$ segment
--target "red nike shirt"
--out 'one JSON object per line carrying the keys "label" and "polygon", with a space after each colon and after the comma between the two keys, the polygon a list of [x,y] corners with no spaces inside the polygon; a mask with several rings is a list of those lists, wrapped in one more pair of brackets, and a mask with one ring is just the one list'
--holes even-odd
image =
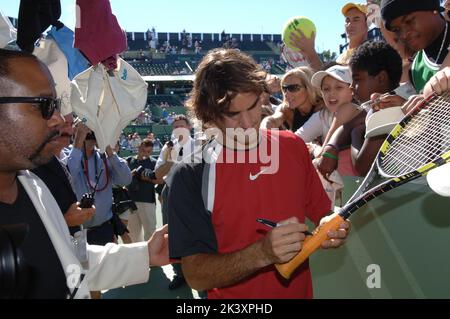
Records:
{"label": "red nike shirt", "polygon": [[[251,151],[242,152],[224,149],[214,168],[214,174],[210,174],[210,185],[214,184],[214,194],[209,194],[213,201],[211,218],[217,240],[218,253],[223,254],[240,250],[261,239],[271,229],[255,221],[259,217],[278,222],[295,216],[303,223],[306,217],[317,224],[323,216],[329,213],[330,201],[325,192],[314,168],[305,145],[302,140],[291,133],[283,131],[278,134],[266,133],[264,140],[272,155],[274,147],[279,146],[279,155],[268,156],[272,159],[268,164],[263,156],[258,156],[257,160],[250,161]],[[229,287],[208,291],[208,298],[313,298],[311,275],[307,263],[300,267],[289,281],[284,280],[276,271],[273,265],[269,266],[236,285]],[[236,160],[238,156],[246,158],[245,163],[239,164],[220,161],[220,159],[232,158]]]}

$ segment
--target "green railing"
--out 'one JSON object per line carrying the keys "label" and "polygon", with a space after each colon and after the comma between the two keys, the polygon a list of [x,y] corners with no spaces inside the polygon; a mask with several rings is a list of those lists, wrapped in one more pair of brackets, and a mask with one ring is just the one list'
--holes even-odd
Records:
{"label": "green railing", "polygon": [[[441,197],[432,192],[425,183],[408,183],[375,199],[351,216],[352,230],[346,245],[337,250],[320,250],[309,259],[313,277],[315,298],[450,298],[450,198]],[[357,187],[356,178],[345,178],[345,197],[349,197]],[[380,288],[373,287],[380,282]]]}

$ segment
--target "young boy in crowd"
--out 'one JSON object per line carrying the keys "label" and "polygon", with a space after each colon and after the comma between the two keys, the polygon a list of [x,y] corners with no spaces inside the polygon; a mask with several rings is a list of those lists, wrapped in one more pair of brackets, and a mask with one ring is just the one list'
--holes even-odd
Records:
{"label": "young boy in crowd", "polygon": [[[390,46],[384,42],[366,42],[356,50],[350,61],[350,66],[352,73],[353,82],[351,86],[355,97],[361,104],[370,100],[373,94],[378,93],[384,94],[390,92],[398,87],[402,72],[402,60],[398,53]],[[371,137],[365,140],[365,126],[366,112],[362,112],[352,120],[339,128],[333,135],[328,143],[324,146],[323,153],[333,154],[337,157],[340,150],[351,144],[352,159],[353,165],[358,175],[363,176],[367,174],[376,155],[380,147],[386,136],[384,135]],[[322,175],[326,177],[336,169],[338,162],[335,158],[325,157],[323,156],[319,159],[318,168]],[[398,105],[404,104],[398,101]]]}

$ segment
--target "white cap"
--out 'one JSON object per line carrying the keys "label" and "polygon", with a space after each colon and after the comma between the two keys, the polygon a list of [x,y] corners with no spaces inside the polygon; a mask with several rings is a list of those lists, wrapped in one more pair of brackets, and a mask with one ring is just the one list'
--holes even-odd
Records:
{"label": "white cap", "polygon": [[450,197],[450,163],[446,164],[436,168],[429,172],[427,176],[428,185],[433,191],[441,196]]}
{"label": "white cap", "polygon": [[396,107],[391,107],[384,109],[378,111],[368,115],[366,122],[366,132],[365,139],[376,136],[389,134],[396,125],[403,119],[405,115],[402,110],[400,106]]}
{"label": "white cap", "polygon": [[352,83],[352,75],[349,66],[335,65],[325,70],[327,71],[320,71],[314,74],[311,80],[312,85],[317,88],[321,89],[323,79],[327,76],[330,76],[336,79],[345,83],[350,84]]}

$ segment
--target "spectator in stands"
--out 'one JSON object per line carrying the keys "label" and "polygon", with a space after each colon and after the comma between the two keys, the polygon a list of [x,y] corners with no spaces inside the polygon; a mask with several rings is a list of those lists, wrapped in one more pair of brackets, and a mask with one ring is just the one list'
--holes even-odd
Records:
{"label": "spectator in stands", "polygon": [[154,138],[153,141],[154,145],[153,150],[154,148],[154,152],[160,153],[162,145],[160,139],[158,138]]}
{"label": "spectator in stands", "polygon": [[450,44],[450,35],[449,24],[440,13],[440,0],[383,0],[381,3],[381,12],[383,20],[387,30],[394,32],[399,39],[408,47],[418,52],[415,56],[411,66],[410,80],[417,92],[421,92],[427,82],[441,67],[450,65],[450,57],[448,48]]}
{"label": "spectator in stands", "polygon": [[169,115],[169,111],[168,113],[166,103],[168,102],[164,102],[165,107],[164,105],[164,107],[161,115],[162,119],[166,120]]}
{"label": "spectator in stands", "polygon": [[141,125],[144,124],[145,111],[141,111],[141,112],[135,120],[135,122],[137,125]]}
{"label": "spectator in stands", "polygon": [[[217,49],[209,52],[198,67],[191,97],[187,104],[201,122],[220,131],[224,138],[218,138],[205,145],[205,153],[210,155],[202,162],[181,164],[174,173],[169,194],[170,254],[172,258],[181,258],[183,270],[190,286],[198,290],[208,290],[208,298],[238,299],[243,298],[313,298],[312,279],[306,262],[288,283],[280,278],[273,264],[288,262],[301,250],[307,228],[303,223],[306,217],[317,223],[329,210],[330,202],[313,167],[304,143],[290,132],[277,132],[259,131],[262,101],[259,96],[266,91],[265,74],[249,56],[236,50]],[[263,160],[257,155],[268,143],[277,144],[280,155],[269,160],[277,162],[278,168],[269,173],[267,159]],[[323,243],[324,248],[337,247],[343,244],[349,226],[346,222],[339,231],[327,234],[331,239]],[[262,216],[278,222],[278,226],[271,229],[255,221]],[[250,132],[244,142],[233,134],[237,128]],[[247,160],[238,162],[225,160],[238,158],[240,153],[249,154]]]}
{"label": "spectator in stands", "polygon": [[150,237],[156,228],[156,213],[155,190],[156,177],[154,178],[144,178],[141,174],[142,170],[149,170],[146,175],[151,175],[154,171],[156,163],[151,157],[153,149],[153,142],[148,139],[144,139],[139,147],[137,156],[127,158],[127,162],[130,169],[133,173],[132,181],[128,188],[131,199],[136,203],[137,210],[132,212],[129,218],[128,227],[130,232],[130,236],[133,242],[147,241]]}
{"label": "spectator in stands", "polygon": [[[355,51],[350,61],[353,81],[352,86],[355,98],[361,103],[369,101],[375,93],[387,93],[397,88],[402,74],[402,65],[401,58],[395,49],[384,42],[375,42],[371,41],[363,44]],[[351,144],[351,160],[357,175],[362,176],[366,175],[380,147],[386,136],[376,136],[365,139],[365,121],[367,114],[362,112],[348,123],[336,130],[329,142],[322,151],[336,156],[335,158],[325,157],[320,157],[318,167],[320,172],[326,177],[334,171],[338,165],[336,158],[340,150],[344,149]],[[394,94],[391,98],[391,106],[402,105],[405,101]]]}
{"label": "spectator in stands", "polygon": [[182,50],[187,48],[187,35],[185,30],[184,29],[181,35],[182,43]]}
{"label": "spectator in stands", "polygon": [[262,127],[268,129],[281,127],[283,124],[294,132],[300,128],[311,117],[313,113],[323,108],[323,102],[320,90],[312,86],[311,79],[313,73],[311,69],[307,67],[300,67],[287,72],[281,83],[281,86],[284,97],[283,103],[279,106],[273,115],[266,118],[261,123]]}
{"label": "spectator in stands", "polygon": [[132,142],[133,138],[133,134],[129,134],[127,140],[127,150],[132,151],[133,151],[133,147]]}
{"label": "spectator in stands", "polygon": [[119,138],[119,145],[121,149],[126,149],[125,144],[125,143],[127,140],[127,139],[126,135],[122,132]]}
{"label": "spectator in stands", "polygon": [[[169,208],[172,203],[168,197],[169,191],[172,184],[172,176],[176,166],[174,162],[182,162],[186,157],[189,161],[191,155],[194,151],[194,141],[190,135],[191,125],[189,119],[184,115],[177,115],[174,120],[172,127],[179,136],[173,136],[171,141],[167,142],[163,147],[159,156],[156,166],[156,170],[155,174],[158,179],[163,177],[165,184],[161,194],[162,204],[163,223],[168,222],[168,212]],[[169,285],[169,289],[175,289],[185,284],[186,282],[180,264],[173,264],[175,276]],[[183,130],[188,133],[183,135],[179,133]]]}
{"label": "spectator in stands", "polygon": [[[149,274],[149,265],[163,265],[168,263],[167,240],[163,237],[167,232],[167,228],[156,232],[149,242],[130,246],[109,245],[105,247],[95,247],[88,245],[86,251],[78,251],[89,255],[89,269],[85,271],[77,257],[75,249],[67,229],[67,225],[57,204],[51,193],[42,181],[28,170],[48,162],[61,144],[59,130],[64,121],[58,110],[54,82],[47,67],[30,54],[17,51],[0,50],[0,94],[2,98],[11,97],[39,97],[41,102],[2,103],[0,110],[0,190],[0,225],[27,224],[29,229],[21,247],[23,258],[30,268],[26,280],[27,288],[22,297],[39,299],[90,298],[89,289],[102,290],[146,282]],[[18,273],[17,280],[22,280],[23,273]],[[90,208],[90,215],[95,210]],[[41,99],[47,99],[43,104]]]}
{"label": "spectator in stands", "polygon": [[149,133],[148,131],[147,136],[146,138],[153,142],[155,141],[155,137],[154,133],[150,132]]}
{"label": "spectator in stands", "polygon": [[345,32],[347,37],[349,41],[347,50],[340,55],[337,59],[336,62],[340,64],[348,64],[352,55],[353,51],[366,41],[368,37],[367,13],[367,9],[366,5],[353,3],[350,2],[344,5],[341,11],[345,18]]}
{"label": "spectator in stands", "polygon": [[132,136],[132,138],[130,142],[131,146],[133,151],[137,151],[138,147],[141,145],[142,141],[138,133],[136,131]]}
{"label": "spectator in stands", "polygon": [[172,125],[174,121],[175,115],[176,114],[172,112],[171,114],[170,112],[166,119],[168,124],[168,125]]}
{"label": "spectator in stands", "polygon": [[197,39],[194,44],[195,52],[195,54],[199,55],[200,53],[201,55],[201,51],[202,49],[200,43]]}

